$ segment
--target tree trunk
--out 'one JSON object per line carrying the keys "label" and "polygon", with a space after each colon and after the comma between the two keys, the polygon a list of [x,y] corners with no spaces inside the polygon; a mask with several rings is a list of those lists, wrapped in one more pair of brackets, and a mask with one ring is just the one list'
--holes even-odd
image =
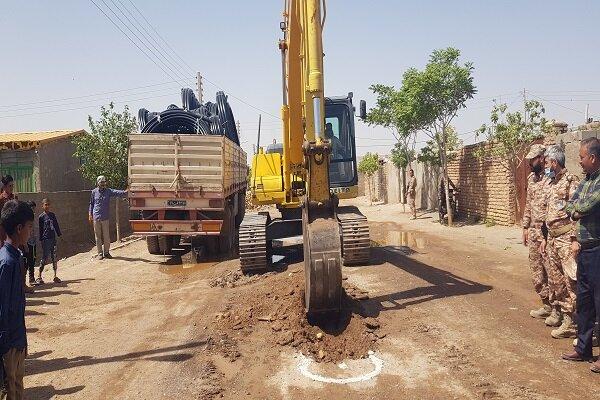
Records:
{"label": "tree trunk", "polygon": [[119,205],[120,198],[116,198],[116,203],[115,201],[116,207],[115,219],[116,225],[116,230],[117,242],[121,242],[120,219],[120,203]]}
{"label": "tree trunk", "polygon": [[372,199],[371,182],[371,176],[368,176],[367,179],[369,193],[369,197],[370,205],[372,205]]}
{"label": "tree trunk", "polygon": [[519,194],[517,190],[517,172],[518,166],[512,166],[510,173],[511,173],[511,181],[512,189],[514,194],[515,210],[515,215],[514,222],[516,223],[519,217],[521,212],[521,208],[519,200]]}
{"label": "tree trunk", "polygon": [[446,198],[446,203],[448,219],[448,225],[449,227],[453,225],[453,211],[451,205],[451,200],[449,194],[449,186],[448,169],[446,147],[446,143],[445,128],[442,132],[442,143],[441,150],[442,162],[442,166],[444,178],[444,187]]}

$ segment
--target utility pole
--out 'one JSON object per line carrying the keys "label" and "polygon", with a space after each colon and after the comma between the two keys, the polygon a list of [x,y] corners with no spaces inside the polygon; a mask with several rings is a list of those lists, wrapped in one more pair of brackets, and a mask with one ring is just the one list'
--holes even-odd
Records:
{"label": "utility pole", "polygon": [[202,77],[200,73],[201,72],[197,72],[197,96],[200,104],[204,103],[203,102],[203,96]]}
{"label": "utility pole", "polygon": [[589,121],[589,104],[586,104],[585,115],[585,123],[587,124]]}
{"label": "utility pole", "polygon": [[527,123],[527,114],[526,101],[527,103],[526,94],[526,90],[524,87],[523,92],[523,98],[524,116],[524,122]]}

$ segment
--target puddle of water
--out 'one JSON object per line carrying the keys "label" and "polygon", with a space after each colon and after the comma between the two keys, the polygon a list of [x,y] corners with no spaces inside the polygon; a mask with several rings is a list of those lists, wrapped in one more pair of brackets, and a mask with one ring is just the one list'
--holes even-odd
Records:
{"label": "puddle of water", "polygon": [[217,262],[204,262],[206,263],[190,264],[168,265],[162,265],[159,267],[159,271],[165,274],[171,275],[182,274],[187,274],[204,270],[208,269],[217,264]]}
{"label": "puddle of water", "polygon": [[393,230],[385,232],[384,239],[386,245],[399,246],[403,246],[408,247],[414,249],[425,249],[428,243],[426,239],[418,233],[409,231],[402,231]]}

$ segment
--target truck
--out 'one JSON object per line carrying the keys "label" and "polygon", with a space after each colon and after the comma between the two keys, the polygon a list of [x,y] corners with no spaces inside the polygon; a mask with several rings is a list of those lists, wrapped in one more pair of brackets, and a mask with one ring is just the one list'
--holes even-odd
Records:
{"label": "truck", "polygon": [[239,145],[225,135],[209,135],[182,133],[134,133],[129,135],[128,165],[129,183],[130,225],[134,234],[145,236],[148,252],[152,254],[171,255],[182,239],[190,242],[193,256],[198,263],[207,253],[236,255],[237,245],[237,230],[244,217],[248,170],[246,154]]}

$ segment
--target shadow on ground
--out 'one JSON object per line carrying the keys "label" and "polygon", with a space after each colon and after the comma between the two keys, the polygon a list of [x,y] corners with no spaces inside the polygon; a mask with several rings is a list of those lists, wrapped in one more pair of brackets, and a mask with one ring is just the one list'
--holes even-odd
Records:
{"label": "shadow on ground", "polygon": [[[181,352],[179,351],[195,348],[207,344],[206,340],[187,343],[180,345],[138,352],[133,352],[115,356],[104,357],[81,356],[70,358],[66,358],[42,359],[41,357],[49,355],[49,352],[44,352],[43,356],[38,354],[34,357],[28,357],[26,364],[26,375],[34,375],[99,364],[119,362],[136,361],[182,362],[188,360],[193,357],[193,353]],[[29,398],[38,398],[32,396]]]}
{"label": "shadow on ground", "polygon": [[383,311],[401,309],[426,302],[451,297],[483,293],[491,290],[494,287],[469,280],[449,272],[418,261],[407,256],[404,251],[399,251],[393,246],[372,248],[372,265],[381,265],[387,263],[430,284],[371,298],[362,302],[369,316],[376,316]]}
{"label": "shadow on ground", "polygon": [[55,399],[56,397],[74,394],[84,389],[86,387],[82,385],[68,388],[60,389],[55,388],[53,385],[46,385],[44,386],[40,386],[25,388],[25,398],[29,399],[42,400],[46,400]]}

